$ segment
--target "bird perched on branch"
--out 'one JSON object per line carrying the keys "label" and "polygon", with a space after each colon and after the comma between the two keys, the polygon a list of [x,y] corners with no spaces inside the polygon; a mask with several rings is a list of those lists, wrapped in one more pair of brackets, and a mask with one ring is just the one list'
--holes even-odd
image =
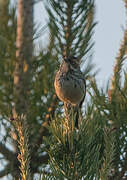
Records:
{"label": "bird perched on branch", "polygon": [[83,74],[80,69],[79,59],[73,56],[69,56],[68,58],[64,58],[60,67],[56,75],[54,84],[56,93],[60,100],[64,102],[64,104],[65,114],[67,118],[70,118],[69,114],[71,114],[69,111],[73,110],[74,113],[76,118],[75,119],[75,125],[78,129],[78,121],[79,115],[78,111],[82,104],[85,97],[86,91],[86,83]]}

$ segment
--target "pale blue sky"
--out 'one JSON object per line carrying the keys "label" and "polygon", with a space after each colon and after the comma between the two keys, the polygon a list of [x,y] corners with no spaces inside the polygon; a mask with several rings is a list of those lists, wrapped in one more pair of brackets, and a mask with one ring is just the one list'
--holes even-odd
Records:
{"label": "pale blue sky", "polygon": [[[107,82],[110,76],[111,77],[114,64],[115,58],[118,52],[119,47],[123,36],[123,28],[125,28],[125,11],[124,4],[123,0],[95,0],[96,2],[96,20],[98,24],[95,29],[94,39],[95,41],[94,51],[93,62],[98,66],[96,67],[100,68],[100,72],[97,77],[98,79],[99,84],[103,84],[103,82]],[[35,20],[36,22],[40,22],[40,24],[45,24],[46,13],[42,2],[40,2],[37,6],[36,4],[35,13]]]}
{"label": "pale blue sky", "polygon": [[125,11],[124,4],[123,0],[96,0],[96,18],[98,22],[98,25],[96,26],[94,38],[96,43],[94,49],[94,61],[101,69],[101,71],[98,76],[101,81],[101,83],[111,77],[114,64],[116,56],[117,56],[121,41],[123,37],[123,29],[125,29],[125,23],[126,25],[125,18]]}

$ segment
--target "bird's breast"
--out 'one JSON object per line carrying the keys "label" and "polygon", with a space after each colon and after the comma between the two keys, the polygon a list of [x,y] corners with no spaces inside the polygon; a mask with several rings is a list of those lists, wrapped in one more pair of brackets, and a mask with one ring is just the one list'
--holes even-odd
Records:
{"label": "bird's breast", "polygon": [[61,74],[63,75],[59,76],[61,75],[56,76],[54,85],[55,87],[56,93],[60,100],[62,100],[64,102],[69,103],[73,105],[76,105],[80,103],[84,96],[85,92],[85,85],[82,79],[78,78],[74,76],[68,75],[69,76]]}

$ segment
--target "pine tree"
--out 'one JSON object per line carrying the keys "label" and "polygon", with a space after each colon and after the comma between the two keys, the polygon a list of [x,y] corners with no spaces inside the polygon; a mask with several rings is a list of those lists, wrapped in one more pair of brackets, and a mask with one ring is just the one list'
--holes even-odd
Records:
{"label": "pine tree", "polygon": [[[12,7],[9,0],[1,0],[0,3],[0,92],[0,117],[1,135],[0,150],[3,160],[7,162],[0,171],[0,178],[10,174],[13,179],[34,179],[35,174],[42,174],[42,179],[73,179],[78,180],[83,179],[96,180],[119,180],[127,178],[126,146],[127,100],[127,93],[126,89],[127,79],[127,74],[124,68],[124,64],[126,57],[126,52],[127,32],[125,29],[124,37],[122,42],[120,48],[113,71],[113,76],[111,80],[111,86],[108,84],[106,90],[98,88],[95,76],[91,72],[93,65],[91,62],[92,47],[94,44],[92,39],[95,23],[94,19],[95,9],[95,4],[94,0],[82,0],[78,1],[74,0],[69,1],[65,0],[60,1],[56,0],[51,0],[44,2],[49,16],[49,42],[47,47],[39,49],[39,53],[31,53],[36,50],[31,42],[34,40],[30,37],[36,37],[37,32],[34,34],[35,29],[32,24],[33,13],[32,12],[27,23],[31,23],[30,34],[28,35],[27,25],[24,24],[16,35],[18,27],[16,11],[16,7]],[[73,117],[72,120],[72,128],[65,126],[65,119],[63,115],[63,108],[61,104],[54,93],[54,89],[53,84],[55,72],[60,59],[71,54],[73,54],[82,60],[84,77],[87,81],[87,91],[90,97],[83,108],[80,125],[78,131],[73,125]],[[19,41],[27,35],[30,39],[24,39],[23,44],[17,43],[23,46],[23,54],[19,51],[21,47],[17,49],[16,39],[20,31],[22,37]],[[21,1],[29,4],[29,11],[32,11],[33,5],[31,0],[27,1]],[[125,6],[127,9],[127,1],[125,0]],[[2,134],[4,126],[5,136]],[[9,119],[13,113],[13,118]],[[27,19],[29,17],[21,16]]]}
{"label": "pine tree", "polygon": [[[54,75],[54,69],[56,69],[56,62],[57,56],[53,52],[53,48],[54,40],[52,34],[49,41],[49,45],[44,49],[40,49],[39,54],[32,53],[32,57],[30,56],[31,52],[35,52],[31,48],[32,42],[32,38],[30,43],[25,38],[25,43],[23,49],[27,50],[26,55],[23,52],[23,56],[19,56],[19,49],[16,49],[16,39],[17,23],[16,8],[11,6],[8,0],[2,2],[0,7],[3,11],[0,11],[1,24],[0,39],[1,37],[0,46],[1,51],[0,58],[1,62],[0,71],[0,108],[1,119],[0,124],[3,132],[3,127],[4,129],[5,137],[1,133],[2,139],[0,143],[0,152],[4,161],[7,160],[7,165],[4,166],[2,172],[0,169],[0,177],[4,177],[10,174],[13,178],[18,179],[20,172],[20,165],[19,161],[21,160],[21,148],[28,148],[24,146],[26,141],[29,145],[30,152],[28,152],[29,156],[32,157],[30,163],[31,174],[31,178],[33,178],[35,173],[40,173],[41,167],[45,167],[48,162],[48,155],[41,152],[45,152],[45,145],[43,139],[43,137],[49,134],[45,124],[51,120],[51,116],[49,116],[49,113],[54,114],[55,109],[57,105],[57,99],[54,93],[52,84]],[[17,34],[21,33],[22,36],[27,34],[26,29],[20,29]],[[15,119],[19,119],[21,122],[14,124]],[[16,76],[23,79],[18,82]],[[20,149],[18,148],[17,139],[20,144]],[[17,61],[18,58],[24,58],[24,60],[20,61],[21,59]],[[24,118],[21,117],[22,113],[24,113]],[[23,119],[28,122],[22,123]],[[27,135],[29,130],[29,139],[27,140],[28,136]],[[25,24],[25,26],[18,28],[27,28]],[[15,118],[15,111],[18,116]],[[30,23],[32,23],[32,19],[29,19]],[[30,62],[24,62],[28,60],[29,58]],[[16,104],[14,112],[14,103]],[[29,128],[23,126],[26,124]],[[37,34],[33,34],[35,38]],[[19,85],[22,88],[18,89]],[[13,148],[11,151],[9,147]],[[23,98],[20,97],[24,94]],[[31,51],[28,51],[29,47]],[[31,72],[27,72],[28,69]],[[29,10],[30,6],[26,11]],[[50,30],[50,35],[52,33]],[[22,41],[20,45],[22,46]],[[13,118],[11,117],[13,113]],[[20,62],[21,68],[19,65]],[[22,134],[23,136],[19,136]],[[7,141],[8,143],[6,147]]]}
{"label": "pine tree", "polygon": [[[101,123],[101,115],[93,112],[93,115],[84,117],[82,119],[79,130],[75,129],[73,125],[73,117],[71,120],[72,124],[71,127],[66,126],[65,119],[59,116],[52,122],[50,128],[51,132],[54,136],[49,140],[49,144],[50,148],[48,151],[50,158],[51,175],[47,176],[45,178],[54,179],[74,179],[78,180],[84,178],[88,179],[92,179],[95,177],[99,177],[99,171],[98,169],[102,160],[101,161],[102,148],[103,144],[100,143],[104,141],[104,133],[102,129],[104,128],[104,124]],[[50,6],[46,4],[47,11],[49,15],[50,22],[49,26],[55,31],[56,52],[63,57],[67,57],[70,55],[74,55],[82,59],[82,64],[85,59],[89,60],[90,51],[93,45],[91,40],[93,32],[93,29],[96,24],[94,21],[94,12],[95,6],[94,1],[89,0],[83,1],[68,1],[64,0],[60,2],[56,0],[50,0]],[[86,70],[84,73],[84,79],[88,77],[90,67],[92,67],[89,61],[89,66],[86,65]],[[93,120],[94,124],[91,124],[91,119],[93,116],[97,118]],[[96,130],[93,128],[96,123]],[[89,111],[93,111],[90,107]],[[97,124],[97,120],[99,121]],[[102,137],[100,136],[102,133]]]}
{"label": "pine tree", "polygon": [[[89,77],[90,89],[88,87],[88,92],[91,98],[89,102],[86,106],[85,114],[80,125],[79,131],[72,126],[71,132],[67,130],[67,126],[64,126],[65,122],[64,118],[59,116],[51,123],[50,130],[53,135],[47,142],[50,147],[48,151],[50,158],[50,166],[51,170],[48,175],[44,175],[42,179],[82,179],[112,180],[116,179],[119,180],[127,178],[126,171],[127,173],[126,164],[126,138],[127,108],[126,83],[127,81],[126,70],[123,77],[122,74],[124,61],[126,58],[127,46],[126,48],[127,34],[125,29],[123,40],[118,55],[116,59],[116,63],[113,70],[114,74],[111,81],[112,87],[108,85],[106,90],[102,89],[99,89],[95,78]],[[57,42],[56,51],[63,56],[67,56],[72,53],[78,55],[82,58],[85,54],[84,48],[83,50],[84,54],[81,56],[83,47],[78,45],[86,38],[90,36],[84,32],[87,32],[86,28],[80,20],[84,17],[83,22],[86,20],[93,22],[93,18],[94,14],[88,13],[85,17],[80,14],[81,19],[78,18],[77,32],[75,32],[75,23],[78,12],[82,13],[83,12],[87,14],[87,8],[90,13],[90,8],[93,1],[61,1],[61,3],[56,0],[50,0],[52,8],[53,9],[47,8],[51,22],[51,27],[56,30],[56,44]],[[83,27],[83,36],[78,34]],[[89,47],[87,43],[82,43],[86,46],[86,50]],[[127,1],[125,1],[125,6],[127,9]],[[78,35],[79,40],[75,41]],[[86,9],[84,8],[83,3],[85,4]],[[80,6],[77,6],[79,2]],[[72,119],[72,125],[73,123],[73,117]],[[77,53],[75,50],[76,46]],[[80,26],[80,21],[82,26]]]}

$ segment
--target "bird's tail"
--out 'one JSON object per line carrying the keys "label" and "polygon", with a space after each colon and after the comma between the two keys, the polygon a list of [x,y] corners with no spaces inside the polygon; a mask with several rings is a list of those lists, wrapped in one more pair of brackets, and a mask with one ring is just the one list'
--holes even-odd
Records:
{"label": "bird's tail", "polygon": [[69,127],[70,125],[73,126],[71,125],[74,121],[74,126],[77,128],[79,128],[79,121],[81,113],[79,112],[81,111],[79,107],[77,106],[71,106],[70,104],[64,103],[65,117],[68,122]]}

